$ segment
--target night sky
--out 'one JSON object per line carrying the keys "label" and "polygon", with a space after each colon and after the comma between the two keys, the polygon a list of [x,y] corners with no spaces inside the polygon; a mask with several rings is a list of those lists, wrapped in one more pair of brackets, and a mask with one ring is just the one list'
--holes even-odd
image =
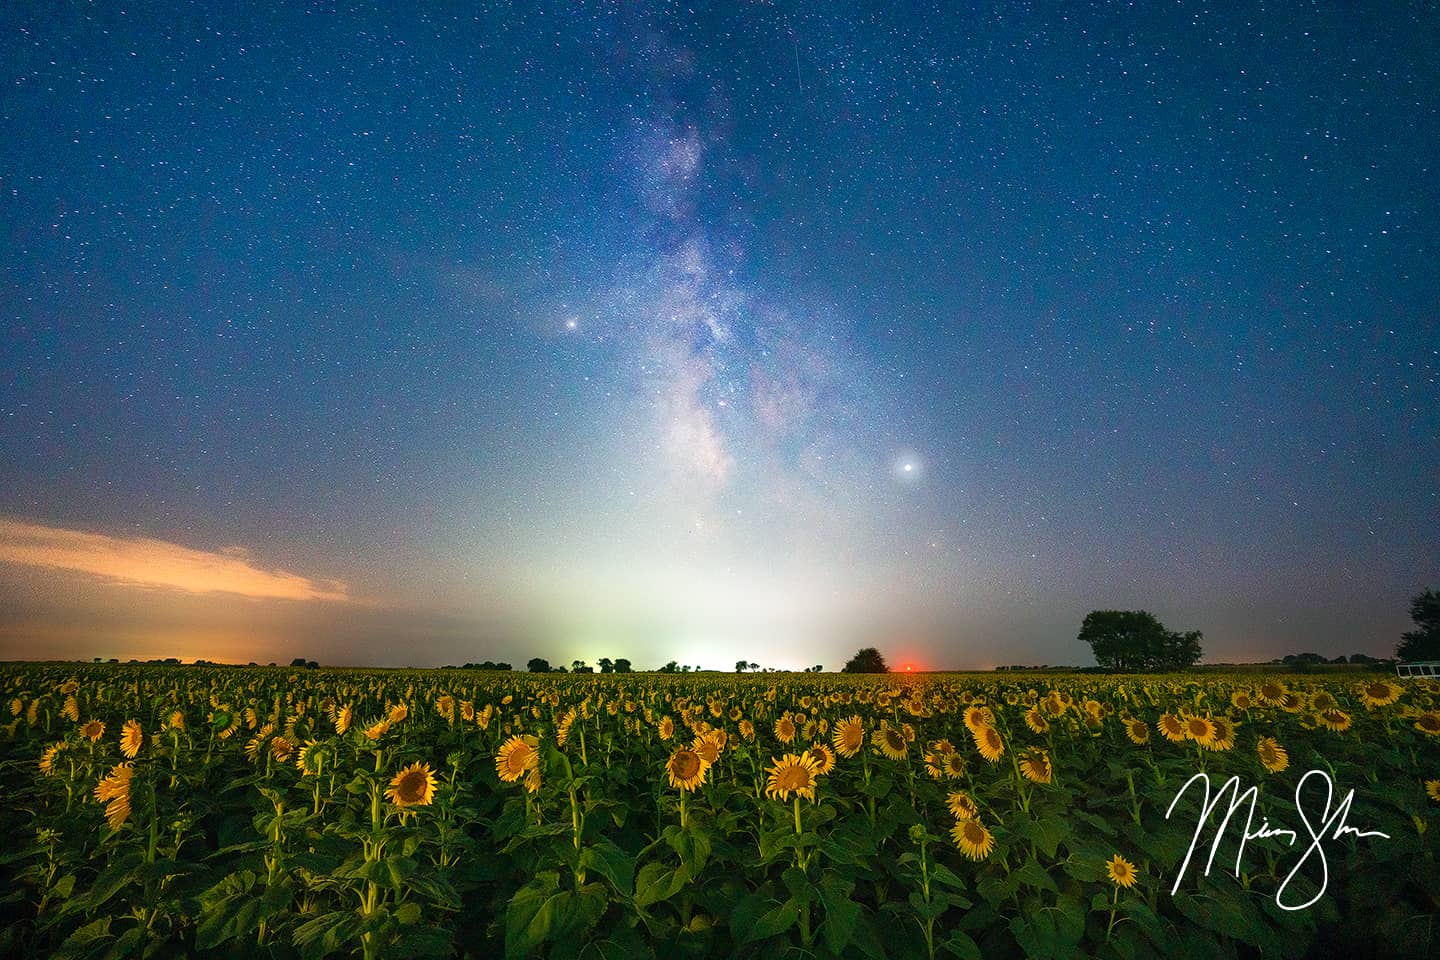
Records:
{"label": "night sky", "polygon": [[1408,623],[1408,597],[1440,582],[1440,12],[1434,4],[1017,4],[979,13],[913,4],[565,4],[461,4],[459,17],[401,5],[295,5],[254,15],[216,4],[5,4],[0,34],[0,657],[214,658],[400,665],[627,657],[642,669],[665,663],[837,668],[861,644],[917,669],[1094,662],[1075,634],[1091,608],[1148,608],[1173,629],[1204,631],[1207,661],[1260,660],[1295,652],[1388,654]]}

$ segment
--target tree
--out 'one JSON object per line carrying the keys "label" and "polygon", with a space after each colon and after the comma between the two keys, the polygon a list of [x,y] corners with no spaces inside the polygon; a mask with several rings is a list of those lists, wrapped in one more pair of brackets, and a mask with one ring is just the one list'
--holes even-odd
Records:
{"label": "tree", "polygon": [[1410,616],[1418,629],[1405,632],[1396,648],[1396,656],[1399,660],[1408,662],[1440,660],[1440,592],[1429,589],[1411,599]]}
{"label": "tree", "polygon": [[598,660],[601,674],[607,674],[613,672],[614,667],[614,663],[609,657],[603,657]]}
{"label": "tree", "polygon": [[631,661],[625,658],[617,658],[613,664],[613,671],[616,673],[632,673],[632,668]]}
{"label": "tree", "polygon": [[753,672],[760,670],[760,664],[751,661],[748,665],[749,670]]}
{"label": "tree", "polygon": [[572,661],[571,670],[572,673],[593,673],[593,668],[589,667],[584,660],[577,659]]}
{"label": "tree", "polygon": [[842,672],[851,673],[888,673],[889,669],[882,654],[876,648],[868,647],[859,650],[846,664],[842,669]]}
{"label": "tree", "polygon": [[656,671],[658,672],[665,673],[676,673],[680,672],[678,663],[672,659]]}
{"label": "tree", "polygon": [[551,672],[551,667],[547,659],[536,657],[529,660],[527,664],[527,668],[529,672],[540,673],[546,673]]}
{"label": "tree", "polygon": [[741,673],[745,672],[748,666],[748,662],[744,660],[738,660],[735,665],[735,670],[737,673]]}
{"label": "tree", "polygon": [[1202,634],[1198,631],[1179,633],[1168,631],[1154,615],[1146,611],[1099,610],[1088,614],[1082,624],[1079,639],[1089,644],[1100,668],[1119,672],[1136,672],[1152,670],[1176,670],[1190,667],[1200,659]]}

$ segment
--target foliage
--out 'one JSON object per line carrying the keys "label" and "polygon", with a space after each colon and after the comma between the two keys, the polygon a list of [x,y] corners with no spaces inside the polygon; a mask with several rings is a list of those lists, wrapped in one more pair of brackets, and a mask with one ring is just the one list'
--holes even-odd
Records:
{"label": "foliage", "polygon": [[1102,669],[1129,672],[1184,669],[1194,665],[1201,657],[1201,633],[1197,631],[1182,633],[1168,631],[1154,615],[1146,611],[1096,610],[1087,615],[1080,630],[1079,639],[1090,645],[1097,663]]}
{"label": "foliage", "polygon": [[1396,657],[1403,661],[1429,661],[1440,660],[1440,592],[1428,589],[1411,599],[1410,615],[1417,629],[1402,634],[1402,639],[1396,649]]}
{"label": "foliage", "polygon": [[[1434,956],[1439,807],[1423,783],[1440,772],[1440,684],[1320,676],[1220,674],[1186,678],[1006,673],[977,676],[633,675],[0,664],[0,769],[6,770],[0,956],[26,956],[698,958],[1229,957],[1329,955]],[[1194,866],[1170,893],[1197,819],[1198,799],[1166,816],[1179,789],[1196,771],[1260,786],[1255,822],[1301,829],[1293,797],[1301,775],[1325,769],[1340,792],[1354,790],[1348,824],[1389,836],[1327,841],[1328,890],[1312,908],[1287,913],[1274,898],[1299,853],[1279,839],[1252,839],[1237,877],[1228,843],[1208,877]]]}
{"label": "foliage", "polygon": [[841,670],[845,673],[886,673],[889,669],[882,654],[875,647],[867,647],[859,650],[845,665]]}

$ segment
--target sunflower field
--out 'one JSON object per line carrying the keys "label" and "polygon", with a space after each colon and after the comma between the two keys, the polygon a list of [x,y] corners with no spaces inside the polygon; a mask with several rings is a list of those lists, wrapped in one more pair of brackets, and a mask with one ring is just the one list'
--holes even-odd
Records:
{"label": "sunflower field", "polygon": [[[802,675],[579,675],[118,665],[1,665],[0,763],[7,801],[0,809],[0,956],[423,957],[1146,957],[1439,956],[1440,685],[1377,676],[1226,674],[1142,677],[1068,674]],[[1234,776],[1233,796],[1257,788],[1227,824],[1228,801],[1205,812],[1201,772],[1216,792]]]}

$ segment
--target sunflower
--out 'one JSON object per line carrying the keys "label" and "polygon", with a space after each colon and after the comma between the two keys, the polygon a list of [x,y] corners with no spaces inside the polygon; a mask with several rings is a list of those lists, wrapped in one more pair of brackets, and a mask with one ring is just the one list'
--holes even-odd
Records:
{"label": "sunflower", "polygon": [[321,772],[323,761],[323,754],[314,739],[309,739],[297,750],[295,762],[297,769],[304,775],[313,775]]}
{"label": "sunflower", "polygon": [[385,793],[385,798],[398,807],[422,806],[431,804],[434,795],[436,779],[429,765],[416,762],[404,768],[393,777]]}
{"label": "sunflower", "polygon": [[1231,704],[1236,710],[1245,711],[1249,710],[1252,705],[1250,694],[1245,691],[1237,690],[1232,693],[1230,699]]}
{"label": "sunflower", "polygon": [[124,723],[120,740],[120,750],[126,758],[133,759],[137,756],[143,744],[143,734],[142,729],[138,721],[132,719]]}
{"label": "sunflower", "polygon": [[1338,732],[1342,732],[1349,729],[1352,723],[1351,717],[1343,711],[1336,708],[1320,711],[1315,717],[1319,724],[1327,729]]}
{"label": "sunflower", "polygon": [[1037,734],[1043,734],[1047,732],[1049,728],[1049,723],[1046,719],[1042,711],[1036,706],[1031,706],[1027,710],[1024,716],[1025,723],[1030,730]]}
{"label": "sunflower", "polygon": [[1134,886],[1137,878],[1137,871],[1135,865],[1117,853],[1106,863],[1107,874],[1112,882],[1119,887],[1128,889]]}
{"label": "sunflower", "polygon": [[993,713],[987,706],[973,705],[964,710],[963,720],[967,728],[974,734],[980,726],[993,726],[995,721]]}
{"label": "sunflower", "polygon": [[38,764],[41,773],[48,776],[53,774],[54,770],[54,763],[58,755],[65,745],[63,740],[55,743],[50,746],[43,752]]}
{"label": "sunflower", "polygon": [[1425,782],[1424,786],[1427,794],[1432,801],[1440,802],[1440,779],[1433,779]]}
{"label": "sunflower", "polygon": [[382,718],[371,724],[362,731],[366,738],[372,740],[378,740],[388,732],[391,726],[390,720]]}
{"label": "sunflower", "polygon": [[977,750],[987,762],[996,763],[1004,753],[1004,742],[1002,736],[993,726],[983,726],[974,731],[974,739]]}
{"label": "sunflower", "polygon": [[1261,737],[1257,742],[1256,750],[1263,767],[1271,773],[1279,773],[1286,769],[1289,764],[1288,755],[1285,749],[1278,741],[1271,737]]}
{"label": "sunflower", "polygon": [[404,721],[408,716],[409,711],[407,704],[400,703],[389,706],[388,719],[391,724],[396,724]]}
{"label": "sunflower", "polygon": [[440,716],[447,720],[448,723],[453,724],[455,717],[455,702],[452,696],[446,694],[437,698],[435,702],[436,709]]}
{"label": "sunflower", "polygon": [[950,753],[945,756],[942,766],[943,771],[947,779],[957,779],[965,774],[967,767],[965,758],[958,753]]}
{"label": "sunflower", "polygon": [[1214,730],[1210,743],[1201,744],[1212,751],[1225,751],[1233,748],[1236,729],[1235,725],[1226,717],[1209,718]]}
{"label": "sunflower", "polygon": [[354,720],[354,708],[350,705],[346,705],[339,708],[333,712],[331,718],[335,726],[337,735],[343,736],[351,726]]}
{"label": "sunflower", "polygon": [[775,761],[767,769],[769,776],[765,792],[768,797],[777,797],[783,801],[788,800],[792,793],[809,800],[814,800],[814,789],[818,772],[818,765],[815,759],[807,753],[803,755],[787,754]]}
{"label": "sunflower", "polygon": [[167,725],[169,729],[177,731],[185,731],[185,716],[183,712],[177,709],[172,712],[168,718]]}
{"label": "sunflower", "polygon": [[557,746],[563,746],[567,743],[570,730],[578,715],[575,708],[571,707],[557,722],[555,734]]}
{"label": "sunflower", "polygon": [[79,723],[79,709],[77,699],[72,695],[66,697],[62,710],[62,715],[72,722]]}
{"label": "sunflower", "polygon": [[692,791],[702,785],[706,777],[709,765],[701,754],[690,748],[680,747],[675,750],[667,760],[665,766],[669,782],[671,786],[682,791]]}
{"label": "sunflower", "polygon": [[908,754],[908,742],[900,729],[890,727],[887,721],[882,721],[881,726],[874,739],[877,752],[892,760],[901,760],[906,758]]}
{"label": "sunflower", "polygon": [[1216,732],[1215,726],[1209,718],[1201,716],[1190,716],[1184,720],[1185,734],[1187,738],[1193,740],[1202,747],[1209,748],[1213,745]]}
{"label": "sunflower", "polygon": [[1157,728],[1162,735],[1171,742],[1180,742],[1186,739],[1186,727],[1183,721],[1176,715],[1167,712],[1162,714],[1157,722]]}
{"label": "sunflower", "polygon": [[1314,693],[1310,699],[1310,709],[1316,712],[1322,712],[1330,710],[1338,709],[1339,705],[1333,696],[1328,691],[1322,690]]}
{"label": "sunflower", "polygon": [[106,804],[106,815],[107,821],[112,830],[118,830],[128,817],[131,811],[130,799],[131,779],[133,775],[133,766],[127,761],[116,765],[105,778],[100,781],[94,792],[95,799]]}
{"label": "sunflower", "polygon": [[1280,708],[1285,711],[1291,713],[1299,713],[1304,709],[1305,703],[1304,699],[1294,692],[1286,692],[1280,699],[1279,704]]}
{"label": "sunflower", "polygon": [[833,770],[837,762],[835,754],[830,747],[822,743],[816,743],[809,747],[805,752],[817,762],[817,775],[827,775]]}
{"label": "sunflower", "polygon": [[775,722],[774,731],[777,738],[783,743],[789,744],[795,739],[796,733],[796,726],[789,713],[783,715]]}
{"label": "sunflower", "polygon": [[460,702],[460,711],[461,719],[465,722],[473,722],[475,718],[475,709],[473,701],[465,700]]}
{"label": "sunflower", "polygon": [[505,782],[516,782],[529,771],[538,769],[538,739],[532,736],[515,735],[510,737],[500,748],[496,758],[497,775]]}
{"label": "sunflower", "polygon": [[1261,703],[1267,706],[1281,706],[1283,701],[1290,694],[1284,683],[1271,679],[1262,683],[1256,693]]}
{"label": "sunflower", "polygon": [[990,831],[975,818],[957,820],[950,835],[963,855],[970,859],[977,861],[985,859],[993,849],[994,839]]}
{"label": "sunflower", "polygon": [[104,735],[105,729],[105,724],[103,721],[92,719],[82,726],[81,731],[82,735],[92,742],[96,742]]}
{"label": "sunflower", "polygon": [[271,740],[270,745],[271,754],[275,761],[282,763],[288,762],[294,751],[294,746],[289,739],[283,736],[278,736]]}
{"label": "sunflower", "polygon": [[1430,736],[1440,736],[1440,713],[1429,709],[1417,715],[1413,726],[1417,730]]}
{"label": "sunflower", "polygon": [[1359,691],[1361,699],[1364,706],[1368,709],[1387,706],[1397,701],[1403,690],[1398,686],[1387,681],[1382,680],[1360,685]]}
{"label": "sunflower", "polygon": [[865,735],[862,723],[858,715],[837,722],[831,741],[840,757],[849,758],[854,757],[862,747]]}
{"label": "sunflower", "polygon": [[967,792],[958,790],[947,793],[947,808],[957,820],[976,819],[979,813],[977,805]]}
{"label": "sunflower", "polygon": [[755,729],[753,723],[748,719],[743,719],[739,722],[738,729],[740,734],[746,741],[753,741],[755,736]]}
{"label": "sunflower", "polygon": [[1143,721],[1133,717],[1128,717],[1123,720],[1127,736],[1135,745],[1144,745],[1149,742],[1150,733],[1148,725]]}
{"label": "sunflower", "polygon": [[1053,774],[1051,762],[1045,750],[1037,748],[1032,748],[1018,759],[1018,765],[1022,775],[1033,782],[1047,784],[1051,782]]}
{"label": "sunflower", "polygon": [[669,715],[665,715],[660,721],[657,732],[662,741],[668,741],[674,736],[675,728],[673,719]]}
{"label": "sunflower", "polygon": [[691,745],[691,750],[699,755],[703,759],[707,766],[712,765],[718,760],[721,747],[719,741],[709,733],[694,738]]}

